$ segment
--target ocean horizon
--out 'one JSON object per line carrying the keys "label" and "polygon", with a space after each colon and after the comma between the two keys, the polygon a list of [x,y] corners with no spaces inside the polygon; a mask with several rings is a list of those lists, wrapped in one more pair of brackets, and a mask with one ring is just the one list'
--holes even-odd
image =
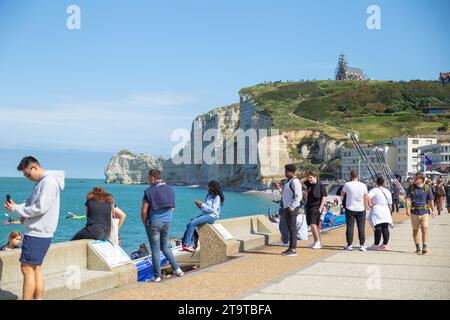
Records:
{"label": "ocean horizon", "polygon": [[[127,218],[120,231],[122,248],[129,254],[133,251],[138,249],[140,243],[149,244],[144,227],[141,222],[140,211],[144,191],[149,185],[136,185],[106,184],[104,179],[82,178],[66,178],[65,188],[61,195],[61,204],[59,221],[57,229],[53,238],[53,243],[69,241],[76,232],[85,226],[86,219],[67,219],[66,215],[70,212],[80,215],[85,215],[85,207],[86,195],[95,186],[101,185],[115,197],[116,204],[127,214]],[[269,207],[272,212],[278,209],[278,205],[272,202],[270,198],[264,196],[230,191],[224,191],[225,202],[221,212],[220,219],[230,218],[260,214],[266,214]],[[170,230],[170,237],[181,237],[190,219],[201,213],[194,205],[195,199],[203,200],[207,192],[206,187],[194,187],[175,185],[176,199],[176,208]],[[24,203],[32,191],[34,183],[22,177],[0,177],[0,197],[2,197],[2,204],[6,199],[8,193],[16,203]],[[6,225],[0,224],[0,245],[5,244],[9,233],[14,230],[24,231],[21,225]],[[0,222],[7,221],[6,211],[2,205]]]}

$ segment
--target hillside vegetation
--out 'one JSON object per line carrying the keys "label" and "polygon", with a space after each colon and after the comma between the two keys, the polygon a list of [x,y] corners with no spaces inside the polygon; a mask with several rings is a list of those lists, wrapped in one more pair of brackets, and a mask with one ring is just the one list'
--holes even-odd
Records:
{"label": "hillside vegetation", "polygon": [[444,106],[450,106],[450,85],[444,86],[438,81],[422,81],[418,80],[406,82],[380,81],[322,81],[261,84],[241,90],[241,94],[251,95],[258,104],[258,111],[271,116],[273,120],[274,127],[281,130],[312,129],[320,130],[336,138],[344,138],[348,132],[357,131],[361,139],[366,142],[376,142],[389,139],[395,136],[425,134],[447,133],[450,120],[450,115],[424,115],[421,109],[429,104]]}

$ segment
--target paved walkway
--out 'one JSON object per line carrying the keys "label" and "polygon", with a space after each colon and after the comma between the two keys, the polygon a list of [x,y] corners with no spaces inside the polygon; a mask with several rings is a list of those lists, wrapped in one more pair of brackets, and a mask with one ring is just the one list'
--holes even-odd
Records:
{"label": "paved walkway", "polygon": [[[330,231],[321,236],[325,245],[323,250],[313,250],[308,247],[312,240],[298,242],[298,257],[284,257],[279,254],[286,248],[270,246],[247,252],[242,257],[217,265],[188,273],[182,278],[169,278],[160,283],[137,283],[89,296],[83,299],[204,299],[213,300],[250,298],[255,299],[265,299],[370,298],[397,298],[406,299],[413,295],[421,298],[438,296],[449,299],[450,250],[446,249],[450,239],[450,215],[446,214],[433,221],[431,231],[430,256],[417,256],[412,252],[414,248],[409,221],[403,210],[401,214],[393,215],[396,226],[392,232],[392,244],[394,252],[341,252],[345,241],[345,227]],[[380,275],[380,290],[376,289],[377,283],[371,278],[374,290],[367,289],[368,271]],[[373,232],[366,223],[366,234],[370,243]],[[409,287],[402,287],[401,283],[406,283]],[[355,244],[357,235],[355,231]]]}
{"label": "paved walkway", "polygon": [[244,296],[244,299],[385,299],[450,299],[450,215],[446,213],[433,219],[430,228],[429,253],[424,256],[415,254],[410,221],[406,220],[391,231],[390,252],[378,252],[374,251],[362,252],[357,251],[349,252],[340,252],[300,270],[274,283],[258,289],[252,293]]}

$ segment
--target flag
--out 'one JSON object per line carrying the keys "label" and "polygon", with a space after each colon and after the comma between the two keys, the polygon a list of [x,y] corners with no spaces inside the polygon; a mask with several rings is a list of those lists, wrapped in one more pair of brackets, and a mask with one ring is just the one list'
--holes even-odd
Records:
{"label": "flag", "polygon": [[430,158],[426,155],[424,155],[424,162],[427,167],[428,167],[432,166],[433,162],[432,162],[431,158]]}

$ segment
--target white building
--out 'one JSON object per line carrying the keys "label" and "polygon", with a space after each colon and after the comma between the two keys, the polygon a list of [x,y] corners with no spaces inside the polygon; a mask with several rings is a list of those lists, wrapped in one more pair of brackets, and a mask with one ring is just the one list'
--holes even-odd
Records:
{"label": "white building", "polygon": [[[350,180],[350,172],[354,170],[358,171],[360,179],[372,179],[366,163],[362,158],[359,164],[360,155],[357,149],[353,148],[344,148],[342,151],[342,165],[341,178],[345,180]],[[378,147],[382,156],[383,156],[386,162],[391,169],[396,166],[397,156],[397,152],[396,148],[390,145],[386,145],[382,147]],[[367,157],[374,166],[376,173],[381,172],[375,152],[375,146],[362,146],[362,148]]]}
{"label": "white building", "polygon": [[[417,172],[423,171],[423,159],[421,162],[420,148],[437,144],[437,138],[429,137],[398,137],[392,139],[392,143],[381,148],[387,164],[394,174],[404,177]],[[351,170],[360,170],[360,175],[361,179],[366,179],[371,178],[365,161],[361,159],[360,167],[358,163],[360,156],[356,148],[345,148],[342,152],[342,170],[341,175],[342,179],[349,179]],[[378,173],[380,169],[373,150],[375,147],[362,146],[362,148],[374,166]],[[439,155],[439,157],[444,156],[443,161],[450,160],[450,153],[449,154]],[[450,151],[450,143],[446,148]]]}
{"label": "white building", "polygon": [[431,168],[426,168],[427,170],[432,171],[449,172],[450,166],[450,143],[441,143],[439,144],[434,144],[422,147],[419,147],[419,159],[420,165],[423,171],[424,163],[424,155],[426,155],[432,160],[432,164]]}
{"label": "white building", "polygon": [[391,168],[395,173],[404,176],[410,173],[416,173],[424,170],[421,166],[422,162],[421,164],[419,153],[419,147],[429,146],[437,143],[437,138],[427,137],[399,137],[392,139],[392,145],[397,148],[397,163],[395,168]]}

